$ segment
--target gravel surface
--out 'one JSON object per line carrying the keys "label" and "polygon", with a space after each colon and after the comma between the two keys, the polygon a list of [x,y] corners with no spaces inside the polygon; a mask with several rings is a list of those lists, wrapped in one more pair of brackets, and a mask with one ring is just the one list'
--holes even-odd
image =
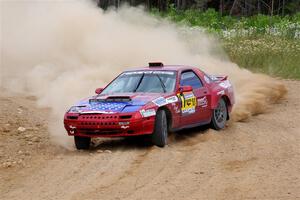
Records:
{"label": "gravel surface", "polygon": [[35,98],[31,96],[22,96],[3,91],[0,95],[0,191],[1,199],[61,199],[144,199],[262,199],[300,199],[300,95],[299,91],[300,81],[284,81],[288,91],[287,97],[278,103],[273,105],[264,113],[250,118],[244,122],[230,122],[226,129],[218,132],[204,127],[184,131],[170,135],[170,144],[165,148],[159,148],[145,144],[141,138],[96,140],[92,149],[88,151],[73,151],[67,150],[52,143],[47,127],[49,109],[42,109],[37,107]]}

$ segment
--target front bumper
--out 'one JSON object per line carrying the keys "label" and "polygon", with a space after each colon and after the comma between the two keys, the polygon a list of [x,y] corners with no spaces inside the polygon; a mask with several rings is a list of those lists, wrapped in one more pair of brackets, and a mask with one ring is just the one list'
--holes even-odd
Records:
{"label": "front bumper", "polygon": [[141,117],[135,117],[137,113],[107,114],[74,114],[66,113],[64,120],[64,126],[70,136],[95,137],[119,137],[134,136],[139,135],[152,134],[154,129],[155,116],[145,118]]}

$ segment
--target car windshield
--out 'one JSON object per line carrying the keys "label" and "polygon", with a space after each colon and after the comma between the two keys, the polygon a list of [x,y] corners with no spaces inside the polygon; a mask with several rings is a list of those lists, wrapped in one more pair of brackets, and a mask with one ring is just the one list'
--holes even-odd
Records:
{"label": "car windshield", "polygon": [[176,75],[175,71],[132,71],[130,72],[124,72],[103,90],[101,94],[123,93],[138,92],[161,93],[167,92],[171,92],[174,90],[176,79]]}

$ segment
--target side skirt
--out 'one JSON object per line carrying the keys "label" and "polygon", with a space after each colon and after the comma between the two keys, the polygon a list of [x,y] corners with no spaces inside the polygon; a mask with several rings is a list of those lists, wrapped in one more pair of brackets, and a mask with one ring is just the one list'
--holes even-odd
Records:
{"label": "side skirt", "polygon": [[209,124],[211,121],[212,120],[207,120],[209,121],[204,121],[193,124],[187,125],[182,127],[176,128],[172,128],[171,131],[174,132],[185,129],[188,129],[200,126]]}

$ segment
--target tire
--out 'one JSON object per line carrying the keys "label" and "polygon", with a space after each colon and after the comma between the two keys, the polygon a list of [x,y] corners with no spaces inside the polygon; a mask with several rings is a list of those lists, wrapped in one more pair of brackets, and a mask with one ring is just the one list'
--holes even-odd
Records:
{"label": "tire", "polygon": [[152,143],[157,146],[160,147],[164,147],[166,144],[167,146],[168,131],[168,127],[166,114],[164,110],[158,110],[156,115],[154,131],[151,137]]}
{"label": "tire", "polygon": [[211,124],[212,128],[216,130],[219,130],[224,128],[227,120],[228,113],[227,109],[227,105],[224,99],[222,98],[221,98],[218,103],[217,107],[213,110]]}
{"label": "tire", "polygon": [[89,149],[90,145],[91,138],[90,137],[86,137],[74,136],[74,139],[75,145],[78,150],[83,149]]}

